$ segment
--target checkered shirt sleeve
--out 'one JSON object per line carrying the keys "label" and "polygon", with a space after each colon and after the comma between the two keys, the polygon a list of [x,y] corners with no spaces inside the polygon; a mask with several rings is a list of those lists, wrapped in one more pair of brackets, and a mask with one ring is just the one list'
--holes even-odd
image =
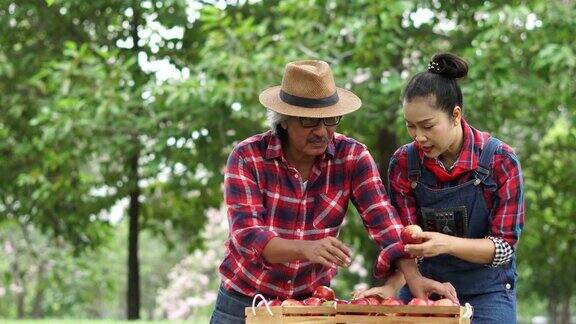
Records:
{"label": "checkered shirt sleeve", "polygon": [[495,267],[501,266],[507,264],[512,258],[514,251],[512,247],[503,239],[492,236],[486,236],[493,242],[495,246],[495,253],[494,258],[490,266]]}

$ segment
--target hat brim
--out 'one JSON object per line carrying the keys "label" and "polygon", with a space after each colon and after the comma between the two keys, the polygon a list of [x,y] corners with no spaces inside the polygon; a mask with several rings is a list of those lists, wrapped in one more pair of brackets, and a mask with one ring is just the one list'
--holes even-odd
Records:
{"label": "hat brim", "polygon": [[288,116],[306,117],[319,118],[339,116],[350,113],[360,108],[362,103],[360,98],[350,91],[336,87],[339,99],[337,103],[333,105],[319,108],[310,108],[292,105],[282,101],[279,94],[282,86],[275,86],[262,91],[259,97],[259,100],[262,105],[269,109]]}

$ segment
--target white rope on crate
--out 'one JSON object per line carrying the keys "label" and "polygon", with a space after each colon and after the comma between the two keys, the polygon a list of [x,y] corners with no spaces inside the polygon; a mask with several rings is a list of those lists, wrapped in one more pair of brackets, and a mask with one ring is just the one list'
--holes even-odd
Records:
{"label": "white rope on crate", "polygon": [[473,307],[468,303],[466,303],[465,306],[466,310],[464,314],[462,315],[466,318],[471,319],[473,314]]}
{"label": "white rope on crate", "polygon": [[274,316],[270,308],[269,303],[263,295],[259,294],[258,294],[253,297],[252,307],[253,314],[255,317],[256,313],[255,308],[257,299],[260,298],[264,301],[264,304],[268,312],[271,316]]}

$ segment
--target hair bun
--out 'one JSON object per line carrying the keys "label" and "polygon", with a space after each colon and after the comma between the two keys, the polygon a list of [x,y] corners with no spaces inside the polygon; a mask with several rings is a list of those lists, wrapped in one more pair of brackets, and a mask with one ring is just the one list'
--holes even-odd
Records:
{"label": "hair bun", "polygon": [[466,76],[468,72],[468,64],[461,58],[453,54],[449,53],[441,53],[433,56],[433,57],[428,66],[428,72],[441,75],[450,78],[461,78]]}

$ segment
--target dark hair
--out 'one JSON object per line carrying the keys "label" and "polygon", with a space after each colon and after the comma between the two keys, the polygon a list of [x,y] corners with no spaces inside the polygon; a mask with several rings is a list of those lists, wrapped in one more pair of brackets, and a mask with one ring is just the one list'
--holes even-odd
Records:
{"label": "dark hair", "polygon": [[418,73],[412,77],[406,86],[402,98],[402,102],[409,102],[413,99],[419,97],[427,97],[434,94],[436,100],[436,107],[451,116],[455,106],[459,106],[463,109],[463,99],[461,90],[456,79],[461,78],[466,76],[468,72],[468,65],[462,58],[450,53],[441,53],[433,56],[428,66],[427,71]]}

